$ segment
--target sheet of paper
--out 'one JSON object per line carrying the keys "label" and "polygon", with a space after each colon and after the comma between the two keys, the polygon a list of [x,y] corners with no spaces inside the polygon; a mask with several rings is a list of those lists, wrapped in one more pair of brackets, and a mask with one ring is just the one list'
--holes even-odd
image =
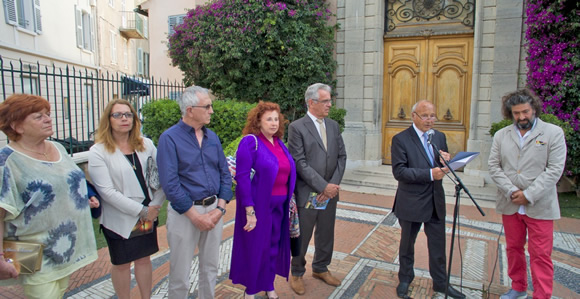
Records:
{"label": "sheet of paper", "polygon": [[476,157],[479,155],[479,152],[460,152],[455,155],[455,157],[450,161],[449,162],[449,166],[454,170],[455,170],[464,166],[474,159]]}

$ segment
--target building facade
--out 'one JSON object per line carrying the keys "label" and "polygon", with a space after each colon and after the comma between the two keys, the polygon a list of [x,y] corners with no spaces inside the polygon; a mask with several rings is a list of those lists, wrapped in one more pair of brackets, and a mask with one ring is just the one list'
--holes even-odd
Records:
{"label": "building facade", "polygon": [[[4,22],[0,22],[0,56],[2,87],[0,91],[0,101],[15,93],[29,93],[43,96],[50,102],[56,139],[74,138],[81,141],[89,140],[97,125],[100,112],[108,100],[116,97],[123,98],[131,95],[124,78],[147,77],[149,72],[148,61],[147,18],[134,12],[138,0],[4,0],[2,7]],[[0,132],[0,145],[6,143],[6,137]]]}
{"label": "building facade", "polygon": [[344,135],[348,156],[348,167],[375,166],[390,163],[390,139],[397,133],[411,125],[411,106],[419,100],[426,99],[435,103],[438,120],[436,128],[446,133],[452,154],[461,151],[473,151],[482,153],[466,167],[465,173],[476,176],[487,177],[487,162],[492,139],[488,131],[492,123],[503,119],[500,112],[502,95],[525,85],[526,73],[524,39],[524,5],[522,0],[399,1],[391,0],[378,0],[356,1],[337,0],[337,20],[340,25],[336,48],[338,65],[337,104],[348,110]]}

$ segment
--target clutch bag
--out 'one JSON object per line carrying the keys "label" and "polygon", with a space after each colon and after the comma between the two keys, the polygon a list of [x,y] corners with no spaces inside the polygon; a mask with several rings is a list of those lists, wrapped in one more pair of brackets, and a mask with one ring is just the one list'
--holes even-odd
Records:
{"label": "clutch bag", "polygon": [[161,185],[160,184],[158,169],[158,168],[155,162],[151,156],[147,158],[146,171],[146,179],[148,187],[155,191],[160,189]]}
{"label": "clutch bag", "polygon": [[4,257],[11,260],[19,274],[32,274],[40,270],[42,265],[43,245],[38,243],[4,240],[3,243]]}
{"label": "clutch bag", "polygon": [[147,234],[152,233],[154,229],[154,221],[150,220],[143,221],[139,219],[133,228],[129,237],[129,239],[139,236]]}

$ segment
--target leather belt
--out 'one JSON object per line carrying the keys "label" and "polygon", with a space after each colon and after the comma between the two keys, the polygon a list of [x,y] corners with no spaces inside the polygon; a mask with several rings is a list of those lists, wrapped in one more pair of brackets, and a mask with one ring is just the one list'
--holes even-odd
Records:
{"label": "leather belt", "polygon": [[212,204],[217,200],[217,196],[216,195],[212,195],[212,196],[207,197],[197,201],[194,201],[193,204],[194,205],[208,206]]}

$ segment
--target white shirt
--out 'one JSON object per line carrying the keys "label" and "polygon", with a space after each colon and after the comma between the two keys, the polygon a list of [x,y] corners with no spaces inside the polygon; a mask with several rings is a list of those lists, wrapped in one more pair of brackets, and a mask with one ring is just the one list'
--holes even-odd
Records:
{"label": "white shirt", "polygon": [[[413,122],[413,127],[418,136],[421,141],[422,145],[425,147],[426,143],[425,145],[426,142],[423,137],[423,134],[426,132],[422,132]],[[432,182],[433,180],[433,178],[432,169],[430,169],[430,176]],[[430,143],[429,145],[428,143],[427,146],[431,147]],[[433,156],[433,160],[435,159]]]}
{"label": "white shirt", "polygon": [[[532,129],[528,130],[522,137],[520,129],[514,123],[514,126],[516,129],[517,136],[519,137],[520,145],[519,143],[520,149],[524,147],[525,141],[527,138],[531,133],[535,127],[537,122],[534,118],[534,123],[532,127]],[[525,206],[524,205],[520,205],[518,212],[518,213],[522,215],[526,215],[525,208]],[[524,190],[524,195],[527,198],[526,192]],[[509,195],[511,196],[511,192]]]}
{"label": "white shirt", "polygon": [[[320,137],[322,138],[320,131],[320,123],[318,122],[317,121],[318,118],[316,117],[308,111],[307,114],[312,120],[314,122],[314,126],[315,125]],[[325,127],[325,122],[323,117],[323,123]]]}

